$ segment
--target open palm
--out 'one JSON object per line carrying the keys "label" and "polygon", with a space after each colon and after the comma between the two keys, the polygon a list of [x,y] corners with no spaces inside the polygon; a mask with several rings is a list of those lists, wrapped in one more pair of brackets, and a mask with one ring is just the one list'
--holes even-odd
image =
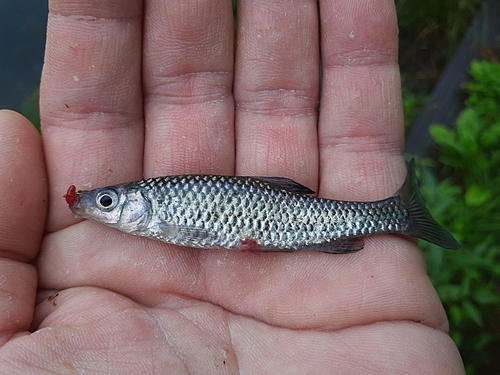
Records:
{"label": "open palm", "polygon": [[425,261],[413,240],[390,235],[367,238],[364,251],[343,256],[309,252],[253,254],[218,250],[189,249],[127,235],[94,222],[74,219],[62,196],[70,184],[85,189],[161,175],[196,173],[285,176],[318,191],[322,197],[365,201],[384,198],[393,194],[404,180],[402,107],[397,59],[397,25],[392,0],[321,1],[321,20],[315,0],[285,1],[239,1],[237,43],[234,43],[231,1],[199,0],[167,1],[156,0],[78,1],[52,0],[50,6],[46,58],[41,89],[42,139],[23,117],[8,111],[0,112],[0,244],[1,326],[0,374],[238,374],[464,374],[459,354],[446,332],[448,324],[442,306],[426,274]]}

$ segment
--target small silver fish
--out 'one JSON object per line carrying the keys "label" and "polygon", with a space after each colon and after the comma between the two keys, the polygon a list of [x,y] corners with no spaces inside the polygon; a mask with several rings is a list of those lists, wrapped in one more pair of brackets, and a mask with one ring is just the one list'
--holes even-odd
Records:
{"label": "small silver fish", "polygon": [[79,191],[72,185],[64,197],[75,216],[91,219],[131,234],[147,237],[178,245],[202,248],[212,248],[257,251],[295,251],[310,250],[331,253],[346,253],[363,249],[363,237],[386,233],[396,233],[420,238],[446,248],[457,249],[460,245],[447,231],[434,221],[421,198],[415,174],[415,164],[413,159],[409,166],[407,179],[401,188],[390,198],[373,202],[346,202],[313,197],[314,191],[292,180],[284,178],[226,176],[204,175],[186,175],[159,177],[86,191]]}

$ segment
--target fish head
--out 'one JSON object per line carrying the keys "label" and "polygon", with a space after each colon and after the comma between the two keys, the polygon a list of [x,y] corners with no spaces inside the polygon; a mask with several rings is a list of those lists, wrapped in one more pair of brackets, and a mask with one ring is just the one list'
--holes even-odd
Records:
{"label": "fish head", "polygon": [[[149,201],[142,195],[140,191],[125,191],[117,187],[108,187],[100,188],[90,191],[79,191],[73,194],[70,199],[66,198],[70,208],[75,216],[93,220],[121,230],[129,233],[138,232],[146,228],[151,218],[151,213]],[[69,197],[69,189],[67,195]]]}
{"label": "fish head", "polygon": [[[75,216],[95,220],[105,224],[117,224],[120,220],[122,208],[126,197],[119,190],[112,187],[107,187],[103,188],[99,188],[91,191],[78,191],[70,196],[69,189],[66,199],[69,205],[69,207]],[[68,201],[68,195],[70,198]]]}

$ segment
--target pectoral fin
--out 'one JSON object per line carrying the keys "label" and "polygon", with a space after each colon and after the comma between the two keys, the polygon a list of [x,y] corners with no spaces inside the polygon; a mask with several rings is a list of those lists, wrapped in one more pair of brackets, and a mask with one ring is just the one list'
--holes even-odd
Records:
{"label": "pectoral fin", "polygon": [[219,233],[201,228],[163,223],[158,226],[160,239],[164,241],[186,246],[212,248],[218,248],[217,244],[224,243],[227,238]]}
{"label": "pectoral fin", "polygon": [[311,195],[316,193],[307,187],[293,180],[287,178],[277,177],[263,177],[257,176],[259,177],[250,177],[259,180],[267,184],[271,187],[276,189],[285,190],[289,192],[298,194]]}

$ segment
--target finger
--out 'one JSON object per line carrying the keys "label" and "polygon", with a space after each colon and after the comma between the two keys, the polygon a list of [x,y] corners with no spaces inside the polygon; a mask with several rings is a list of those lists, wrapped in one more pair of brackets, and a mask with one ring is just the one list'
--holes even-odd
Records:
{"label": "finger", "polygon": [[147,124],[145,150],[145,174],[149,176],[186,173],[207,173],[232,174],[234,167],[233,103],[231,94],[233,69],[233,15],[230,1],[195,0],[177,1],[147,0],[146,5],[144,51],[144,73],[145,113]]}
{"label": "finger", "polygon": [[394,1],[390,0],[379,0],[368,2],[362,0],[348,1],[321,1],[322,60],[323,64],[322,101],[319,129],[319,136],[321,167],[321,195],[346,200],[373,200],[385,198],[393,194],[404,180],[405,170],[402,156],[404,135],[399,72],[397,61],[397,24]]}
{"label": "finger", "polygon": [[32,260],[38,251],[43,233],[47,206],[47,180],[40,135],[29,121],[14,112],[2,110],[0,114],[0,294],[0,345],[17,333],[28,329],[32,320],[36,288],[36,271],[33,265],[25,263]]}
{"label": "finger", "polygon": [[130,0],[117,2],[107,1],[87,1],[50,0],[45,60],[41,85],[41,122],[50,183],[50,207],[48,225],[49,232],[75,221],[61,196],[72,183],[80,189],[137,179],[142,176],[143,124],[141,75],[142,5],[140,1]]}
{"label": "finger", "polygon": [[292,2],[270,1],[253,1],[239,1],[235,81],[234,87],[236,106],[237,173],[243,175],[262,175],[285,176],[295,179],[314,189],[317,183],[317,170],[318,166],[316,129],[319,92],[319,57],[317,9],[315,0],[304,0]]}

